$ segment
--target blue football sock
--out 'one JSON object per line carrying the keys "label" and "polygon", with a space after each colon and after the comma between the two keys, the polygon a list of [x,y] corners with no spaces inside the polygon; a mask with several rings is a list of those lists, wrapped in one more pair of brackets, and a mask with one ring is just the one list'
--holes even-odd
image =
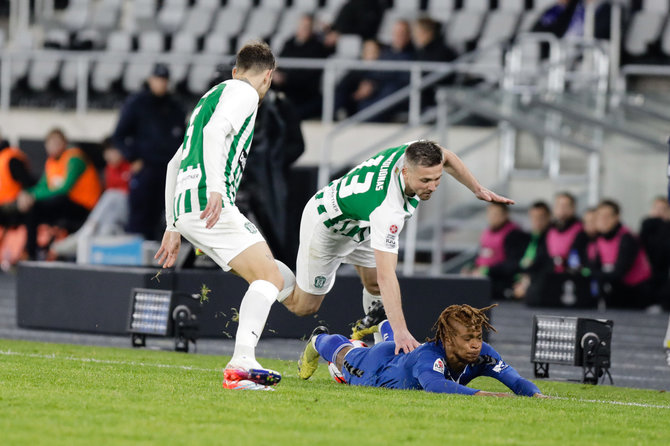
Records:
{"label": "blue football sock", "polygon": [[329,335],[323,334],[316,337],[314,344],[316,349],[320,356],[331,362],[335,362],[336,357],[341,349],[347,346],[353,346],[347,338],[339,334]]}
{"label": "blue football sock", "polygon": [[382,335],[383,341],[394,341],[394,334],[390,324],[388,320],[383,320],[378,326],[380,334]]}

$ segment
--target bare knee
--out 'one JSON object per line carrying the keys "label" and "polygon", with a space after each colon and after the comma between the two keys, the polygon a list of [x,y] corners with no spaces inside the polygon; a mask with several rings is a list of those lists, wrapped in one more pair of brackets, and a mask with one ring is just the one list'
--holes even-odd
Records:
{"label": "bare knee", "polygon": [[380,288],[377,282],[372,283],[365,283],[363,284],[366,291],[375,296],[379,296],[381,294],[380,289]]}
{"label": "bare knee", "polygon": [[318,296],[305,293],[296,288],[293,294],[282,303],[291,311],[291,312],[300,317],[312,315],[318,311],[325,296]]}

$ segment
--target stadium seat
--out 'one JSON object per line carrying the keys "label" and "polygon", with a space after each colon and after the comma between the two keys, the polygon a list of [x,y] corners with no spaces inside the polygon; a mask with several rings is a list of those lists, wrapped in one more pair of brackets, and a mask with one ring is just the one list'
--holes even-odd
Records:
{"label": "stadium seat", "polygon": [[213,10],[205,7],[192,7],[187,13],[186,18],[182,27],[180,29],[198,37],[202,36],[209,32],[214,18]]}
{"label": "stadium seat", "polygon": [[45,51],[38,59],[34,59],[30,65],[27,81],[29,88],[34,91],[42,91],[46,90],[50,82],[57,75],[62,62],[61,56],[56,52]]}
{"label": "stadium seat", "polygon": [[195,7],[207,9],[213,11],[217,9],[221,6],[221,0],[197,0],[195,4]]}
{"label": "stadium seat", "polygon": [[506,0],[498,3],[498,10],[511,11],[515,12],[520,13],[525,10],[525,0]]}
{"label": "stadium seat", "polygon": [[[230,5],[225,8],[219,10],[214,21],[214,24],[210,34],[206,38],[206,42],[212,35],[221,36],[226,36],[227,40],[240,34],[244,29],[249,10],[248,5],[240,7],[234,5]],[[228,47],[223,51],[228,53]]]}
{"label": "stadium seat", "polygon": [[79,61],[75,59],[68,59],[63,62],[59,77],[59,84],[62,89],[67,92],[72,92],[76,90],[77,86],[78,77]]}
{"label": "stadium seat", "polygon": [[245,33],[239,36],[237,40],[236,49],[235,47],[235,52],[239,51],[242,47],[245,44],[251,41],[263,40],[264,41],[266,40],[258,34],[253,32],[245,32]]}
{"label": "stadium seat", "polygon": [[[195,36],[186,31],[182,31],[174,36],[171,51],[173,54],[178,55],[192,54],[196,52],[197,45]],[[174,62],[169,65],[170,73],[170,81],[175,85],[181,82],[185,79],[188,72],[189,64],[185,62]]]}
{"label": "stadium seat", "polygon": [[430,0],[428,4],[427,15],[434,20],[440,22],[444,27],[447,23],[451,17],[454,11],[455,0]]}
{"label": "stadium seat", "polygon": [[362,39],[360,36],[353,34],[345,34],[340,36],[337,42],[336,50],[333,57],[343,59],[357,59],[360,57],[362,45]]}
{"label": "stadium seat", "polygon": [[45,48],[68,49],[70,46],[70,39],[69,32],[64,29],[51,29],[45,33],[43,45]]}
{"label": "stadium seat", "polygon": [[100,49],[103,45],[103,36],[101,31],[97,29],[93,28],[87,28],[76,33],[73,43],[73,47],[79,49],[91,49],[95,50]]}
{"label": "stadium seat", "polygon": [[188,0],[166,0],[157,15],[157,24],[161,30],[167,33],[172,33],[177,31],[182,24],[185,16],[188,4]]}
{"label": "stadium seat", "polygon": [[133,30],[147,30],[156,28],[156,24],[155,20],[157,7],[157,0],[134,0],[132,3],[132,10],[131,21]]}
{"label": "stadium seat", "polygon": [[292,4],[292,8],[304,11],[316,11],[319,5],[319,0],[293,0]]}
{"label": "stadium seat", "polygon": [[152,72],[156,62],[153,58],[148,56],[141,59],[143,60],[133,61],[127,65],[123,75],[122,86],[126,92],[135,92],[141,89],[142,86]]}
{"label": "stadium seat", "polygon": [[393,11],[403,13],[401,12],[407,13],[411,13],[415,14],[419,12],[421,8],[421,0],[404,0],[400,1],[395,1],[389,11]]}
{"label": "stadium seat", "polygon": [[106,48],[107,53],[103,59],[94,64],[91,74],[91,85],[94,91],[105,92],[109,91],[113,83],[121,78],[123,72],[124,64],[127,59],[127,55],[132,49],[132,37],[129,33],[122,31],[114,31],[108,37]]}
{"label": "stadium seat", "polygon": [[478,41],[477,47],[480,48],[497,41],[506,41],[510,40],[514,37],[520,18],[520,13],[513,10],[496,10],[488,14],[482,29],[481,35]]}
{"label": "stadium seat", "polygon": [[[488,12],[490,8],[490,0],[469,0],[464,2],[463,3],[463,8],[464,10],[480,12]],[[502,2],[505,3],[505,1]]]}
{"label": "stadium seat", "polygon": [[91,10],[91,4],[90,0],[71,0],[61,17],[61,23],[63,27],[72,32],[83,29],[88,23]]}
{"label": "stadium seat", "polygon": [[[11,62],[10,77],[11,81],[10,83],[13,88],[17,81],[26,77],[30,63],[30,59],[26,58],[13,58]],[[13,40],[13,48],[17,53],[21,53],[21,50],[32,50],[35,45],[35,41],[34,37],[30,31],[26,30],[19,33]]]}
{"label": "stadium seat", "polygon": [[459,10],[454,12],[448,23],[445,34],[446,42],[451,48],[455,49],[459,53],[466,52],[468,43],[474,41],[479,35],[486,15],[483,11],[469,10]]}
{"label": "stadium seat", "polygon": [[151,30],[140,33],[138,37],[138,52],[157,53],[162,52],[164,48],[164,39],[163,35],[160,31],[156,30]]}
{"label": "stadium seat", "polygon": [[286,10],[282,15],[276,31],[275,30],[274,36],[280,36],[284,39],[288,36],[292,36],[295,32],[300,18],[306,14],[312,14],[315,10],[301,9],[294,7],[293,8]]}
{"label": "stadium seat", "polygon": [[667,23],[662,34],[661,39],[661,50],[665,56],[670,56],[670,25],[668,24]]}
{"label": "stadium seat", "polygon": [[122,2],[119,0],[102,0],[97,3],[93,12],[90,24],[90,28],[106,32],[110,31],[117,28],[121,10]]}
{"label": "stadium seat", "polygon": [[346,0],[328,0],[321,8],[316,11],[315,16],[315,21],[317,28],[324,29],[331,25],[334,21],[342,6]]}
{"label": "stadium seat", "polygon": [[670,3],[666,0],[642,0],[641,10],[651,12],[661,13],[665,14],[670,12]]}
{"label": "stadium seat", "polygon": [[0,49],[4,49],[5,43],[5,34],[3,29],[0,29]]}
{"label": "stadium seat", "polygon": [[624,41],[624,48],[627,53],[633,56],[642,56],[646,54],[648,50],[648,46],[652,43],[658,40],[665,20],[665,14],[661,14],[657,11],[640,10],[633,15],[629,23]]}
{"label": "stadium seat", "polygon": [[263,38],[268,38],[273,35],[277,27],[282,11],[281,7],[276,6],[279,4],[276,0],[265,0],[260,6],[251,10],[246,27],[247,32]]}

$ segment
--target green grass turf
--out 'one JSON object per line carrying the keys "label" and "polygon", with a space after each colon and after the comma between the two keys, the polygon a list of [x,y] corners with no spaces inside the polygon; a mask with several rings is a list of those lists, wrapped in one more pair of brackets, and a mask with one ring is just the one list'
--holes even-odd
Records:
{"label": "green grass turf", "polygon": [[[281,372],[285,377],[275,392],[250,392],[226,391],[221,388],[221,368],[229,358],[224,357],[144,350],[122,349],[0,340],[0,445],[196,444],[200,445],[245,444],[279,445],[308,444],[370,445],[383,444],[550,444],[670,444],[670,408],[638,407],[570,400],[543,400],[528,398],[490,398],[429,394],[425,392],[353,387],[333,383],[323,363],[311,381],[301,381],[296,376],[296,361],[263,360],[263,364]],[[670,406],[670,395],[664,392],[539,381],[538,385],[547,394],[576,399],[629,402]],[[495,380],[479,378],[470,385],[488,390],[505,391]]]}

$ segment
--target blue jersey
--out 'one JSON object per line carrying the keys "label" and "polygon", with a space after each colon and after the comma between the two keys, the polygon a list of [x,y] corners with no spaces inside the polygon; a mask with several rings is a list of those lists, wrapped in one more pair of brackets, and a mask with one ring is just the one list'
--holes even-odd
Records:
{"label": "blue jersey", "polygon": [[447,364],[445,351],[441,343],[425,343],[410,353],[395,355],[395,343],[391,341],[378,343],[371,348],[356,348],[348,352],[345,358],[343,373],[346,380],[350,385],[355,385],[401,389],[421,389],[431,392],[444,393],[473,394],[479,391],[465,386],[477,376],[487,376],[497,379],[518,395],[532,396],[540,391],[533,383],[523,378],[510,366],[504,362],[499,354],[487,343],[483,343],[479,358],[460,373],[453,372]]}

